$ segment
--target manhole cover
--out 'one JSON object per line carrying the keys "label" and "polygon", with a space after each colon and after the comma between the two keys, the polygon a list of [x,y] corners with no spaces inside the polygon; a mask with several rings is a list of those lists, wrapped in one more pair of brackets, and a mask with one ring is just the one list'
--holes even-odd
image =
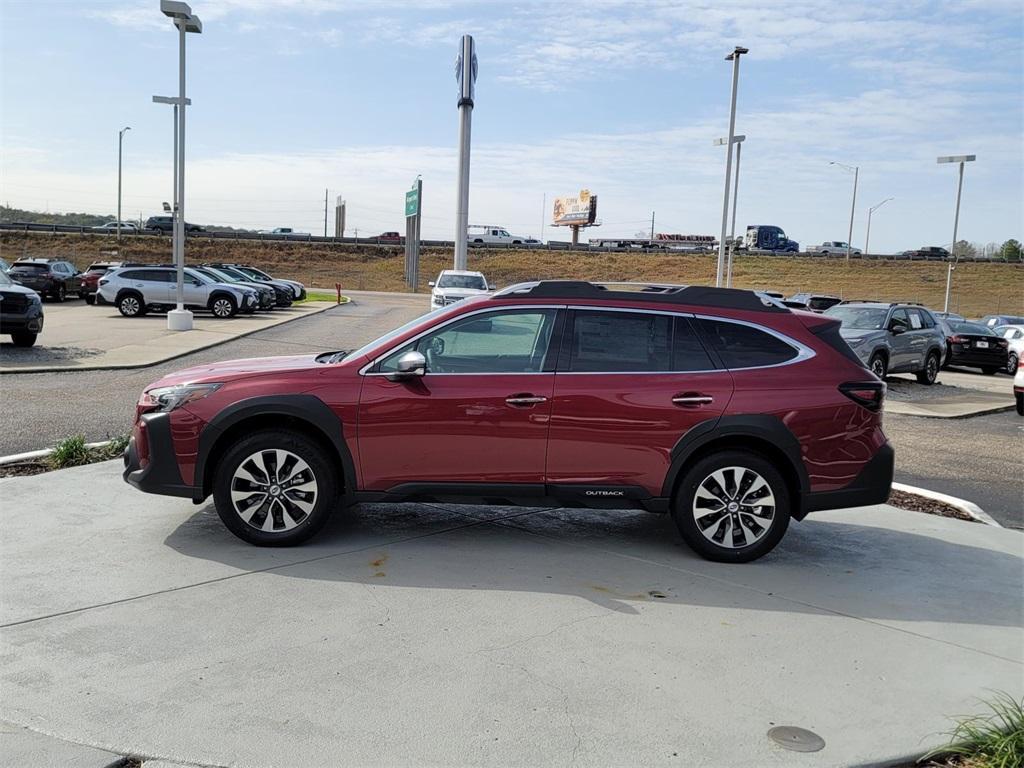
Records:
{"label": "manhole cover", "polygon": [[820,736],[808,730],[794,726],[775,726],[768,731],[768,737],[781,746],[792,751],[803,752],[816,752],[824,748],[825,742]]}

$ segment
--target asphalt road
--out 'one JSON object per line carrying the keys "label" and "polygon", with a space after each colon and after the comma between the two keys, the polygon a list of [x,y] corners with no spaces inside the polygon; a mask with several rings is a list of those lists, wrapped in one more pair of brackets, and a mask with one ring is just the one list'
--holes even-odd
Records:
{"label": "asphalt road", "polygon": [[311,353],[356,348],[428,310],[428,296],[366,293],[351,293],[352,303],[153,366],[141,369],[27,374],[3,374],[0,382],[0,456],[47,447],[68,436],[82,434],[89,441],[98,441],[130,431],[135,404],[144,387],[167,373],[196,364],[252,357]]}
{"label": "asphalt road", "polygon": [[936,419],[908,416],[886,415],[884,428],[896,451],[896,481],[945,493],[972,501],[1006,527],[1024,529],[1024,419],[1012,411],[961,419]]}
{"label": "asphalt road", "polygon": [[[354,292],[353,303],[148,368],[118,371],[70,371],[54,374],[4,374],[0,381],[0,456],[49,446],[68,435],[83,434],[89,442],[128,432],[138,394],[148,384],[171,371],[200,363],[259,356],[313,353],[357,347],[426,311],[428,297],[386,293]],[[948,420],[886,415],[885,428],[897,451],[896,480],[969,499],[1008,527],[1024,528],[1024,484],[1021,467],[1024,456],[1024,421],[1011,412],[965,419]]]}

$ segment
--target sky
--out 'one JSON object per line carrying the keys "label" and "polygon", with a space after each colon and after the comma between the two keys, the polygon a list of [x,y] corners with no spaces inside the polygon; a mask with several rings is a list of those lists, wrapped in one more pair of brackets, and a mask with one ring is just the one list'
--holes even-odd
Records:
{"label": "sky", "polygon": [[[744,135],[736,225],[776,224],[802,244],[847,239],[854,176],[833,162],[860,167],[853,244],[863,248],[869,207],[893,197],[872,216],[870,250],[882,253],[951,242],[957,167],[936,164],[937,155],[977,154],[965,171],[959,238],[985,243],[1022,237],[1024,170],[1024,11],[1017,0],[865,2],[850,0],[677,0],[670,2],[462,2],[458,0],[195,0],[191,9],[203,20],[203,33],[187,37],[189,107],[186,132],[186,220],[263,230],[283,226],[322,234],[325,188],[332,207],[338,195],[347,201],[347,235],[404,230],[404,192],[422,175],[425,239],[454,239],[458,129],[454,62],[461,34],[473,34],[480,64],[472,126],[470,223],[503,225],[516,234],[566,240],[570,232],[550,226],[552,198],[588,189],[597,196],[600,225],[581,236],[630,236],[649,229],[653,211],[657,232],[719,234],[726,151],[712,140],[727,135],[732,64],[723,58],[738,44],[750,49],[741,59],[736,131]],[[154,215],[172,196],[172,117],[170,107],[151,103],[152,95],[177,95],[177,33],[155,0],[72,2],[0,0],[0,202],[24,209],[113,214],[117,200],[117,135],[124,125],[123,218]]]}

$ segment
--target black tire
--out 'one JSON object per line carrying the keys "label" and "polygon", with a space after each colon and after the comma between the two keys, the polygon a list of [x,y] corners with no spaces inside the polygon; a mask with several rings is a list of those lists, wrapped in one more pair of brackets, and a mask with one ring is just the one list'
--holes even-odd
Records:
{"label": "black tire", "polygon": [[54,290],[53,296],[54,300],[58,302],[63,302],[66,298],[66,286],[62,283],[60,283],[55,291]]}
{"label": "black tire", "polygon": [[18,332],[13,332],[11,335],[14,346],[27,348],[33,346],[36,342],[38,334],[29,332],[20,331]]}
{"label": "black tire", "polygon": [[[685,473],[674,495],[672,514],[683,539],[696,553],[709,560],[728,563],[744,563],[758,559],[774,549],[786,532],[790,518],[790,493],[783,477],[774,464],[759,454],[740,450],[723,450],[700,459]],[[730,476],[735,487],[722,488],[716,479],[713,484],[729,499],[745,500],[743,486],[747,484],[747,493],[758,493],[757,499],[767,498],[755,479],[749,486],[750,472],[760,477],[774,501],[766,526],[764,518],[753,513],[753,509],[763,510],[765,505],[738,505],[736,509],[723,508],[720,515],[713,511],[703,517],[705,525],[698,523],[695,514],[698,492],[704,486],[704,498],[708,498],[705,484],[713,480],[712,474],[724,469],[723,477],[728,485]],[[732,546],[717,543],[708,537],[733,537],[737,526],[744,541],[756,536],[751,543]],[[741,468],[743,472],[737,473],[734,468]]]}
{"label": "black tire", "polygon": [[984,375],[988,375],[990,376],[995,374],[1001,369],[997,367],[982,367],[981,370]]}
{"label": "black tire", "polygon": [[96,305],[96,294],[90,294],[88,293],[84,295],[87,305]]}
{"label": "black tire", "polygon": [[118,310],[123,316],[131,318],[144,316],[146,312],[146,306],[142,296],[136,292],[125,292],[117,297],[117,306]]}
{"label": "black tire", "polygon": [[1020,415],[1024,416],[1024,394],[1020,393],[1015,393],[1016,407],[1016,412]]}
{"label": "black tire", "polygon": [[234,317],[238,311],[238,307],[234,298],[227,294],[216,294],[210,299],[208,308],[214,316],[220,319],[226,319]]}
{"label": "black tire", "polygon": [[[327,452],[320,444],[301,433],[285,430],[263,430],[240,438],[228,448],[214,469],[213,492],[216,509],[222,521],[231,532],[243,540],[258,546],[290,546],[302,543],[317,533],[327,521],[337,505],[339,490],[335,470]],[[278,475],[282,470],[287,471],[289,458],[280,466],[276,465],[277,451],[284,451],[305,463],[306,468],[291,472],[282,479]],[[232,489],[246,491],[254,489],[252,497],[238,499],[238,508],[232,497]],[[281,486],[300,479],[299,488],[282,490]],[[267,482],[254,484],[246,476]],[[278,530],[261,530],[267,523]],[[264,469],[274,475],[258,474]],[[275,488],[279,489],[271,498],[271,491]],[[310,476],[313,484],[311,493],[309,483]],[[248,521],[242,516],[250,513]]]}
{"label": "black tire", "polygon": [[937,378],[940,364],[940,358],[938,353],[931,352],[927,355],[924,368],[916,373],[917,382],[929,386],[934,384]]}
{"label": "black tire", "polygon": [[1008,357],[1006,371],[1011,376],[1015,374],[1019,365],[1019,358],[1017,354],[1013,352],[1011,352]]}
{"label": "black tire", "polygon": [[876,352],[871,357],[869,361],[868,367],[879,379],[884,380],[888,369],[888,360],[884,353]]}

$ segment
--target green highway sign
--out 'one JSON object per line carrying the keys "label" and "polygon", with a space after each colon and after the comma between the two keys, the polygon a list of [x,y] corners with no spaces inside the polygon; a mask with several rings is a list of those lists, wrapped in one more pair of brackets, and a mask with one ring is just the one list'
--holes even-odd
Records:
{"label": "green highway sign", "polygon": [[417,215],[418,211],[418,191],[416,188],[406,192],[405,201],[405,216],[409,217]]}

